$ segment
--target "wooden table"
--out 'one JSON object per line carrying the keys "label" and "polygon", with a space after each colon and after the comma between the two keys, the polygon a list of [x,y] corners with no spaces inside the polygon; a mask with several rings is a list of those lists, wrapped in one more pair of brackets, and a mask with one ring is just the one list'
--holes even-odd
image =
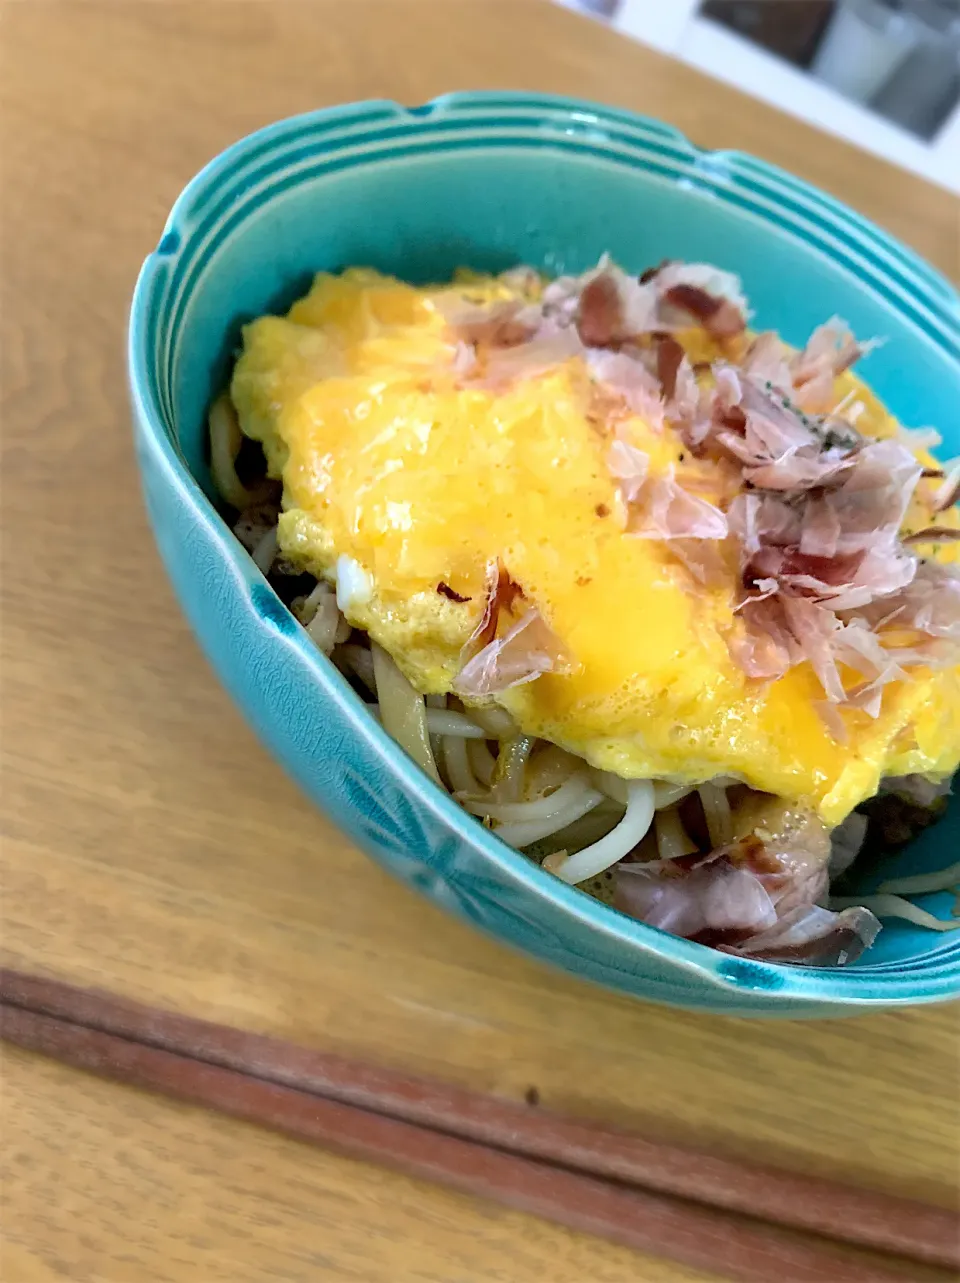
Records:
{"label": "wooden table", "polygon": [[[4,872],[3,961],[211,1018],[436,1074],[516,1099],[534,1084],[546,1105],[949,1204],[960,1158],[956,1008],[935,1008],[827,1024],[753,1023],[672,1012],[607,995],[521,958],[465,928],[388,879],[314,811],[261,749],[206,667],[172,599],[144,520],[132,456],[123,364],[125,313],[135,274],[184,180],[228,142],[274,118],[345,99],[388,96],[412,103],[456,86],[526,87],[594,97],[666,117],[703,144],[742,147],[790,168],[851,202],[958,276],[958,203],[949,195],[547,3],[427,0],[58,3],[8,2],[2,6],[3,106]],[[5,1283],[161,1283],[346,1280],[356,1283],[693,1282],[694,1273],[34,1059],[10,1052],[4,1057]]]}

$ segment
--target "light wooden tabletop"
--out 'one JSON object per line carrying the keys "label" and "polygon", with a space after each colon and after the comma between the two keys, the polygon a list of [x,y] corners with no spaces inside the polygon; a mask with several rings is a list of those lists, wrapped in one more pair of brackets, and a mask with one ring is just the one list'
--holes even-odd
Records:
{"label": "light wooden tabletop", "polygon": [[[513,954],[448,918],[387,878],[310,807],[253,738],[200,656],[166,584],[141,508],[130,440],[123,360],[125,313],[135,275],[182,183],[229,141],[277,117],[342,100],[386,96],[413,103],[454,87],[526,87],[598,98],[673,120],[701,144],[744,148],[797,171],[892,229],[951,275],[960,275],[960,206],[951,196],[548,3],[466,0],[42,3],[2,3],[3,205],[3,539],[4,961],[195,1014],[432,1073],[515,1098],[535,1084],[546,1105],[943,1203],[953,1201],[960,1153],[956,1008],[936,1008],[833,1023],[752,1023],[677,1013],[607,995]],[[692,1283],[695,1274],[516,1215],[11,1052],[4,1058],[4,1283],[161,1283],[346,1280],[356,1283],[570,1283],[639,1280]]]}

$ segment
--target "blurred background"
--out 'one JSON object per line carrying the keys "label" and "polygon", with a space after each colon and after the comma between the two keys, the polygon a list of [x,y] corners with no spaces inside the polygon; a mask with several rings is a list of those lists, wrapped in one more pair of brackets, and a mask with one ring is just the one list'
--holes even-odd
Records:
{"label": "blurred background", "polygon": [[558,0],[702,70],[863,148],[960,193],[960,0]]}

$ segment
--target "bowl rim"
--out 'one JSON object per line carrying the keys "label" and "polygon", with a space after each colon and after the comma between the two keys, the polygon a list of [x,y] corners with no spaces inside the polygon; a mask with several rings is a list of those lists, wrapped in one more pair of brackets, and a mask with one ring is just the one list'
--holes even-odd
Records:
{"label": "bowl rim", "polygon": [[[186,185],[173,206],[156,249],[143,261],[131,304],[127,350],[129,382],[139,442],[212,539],[227,568],[236,572],[237,542],[188,467],[166,427],[164,409],[154,394],[151,375],[154,359],[147,320],[161,284],[161,270],[190,243],[192,214],[217,190],[220,181],[244,165],[283,147],[294,137],[400,120],[428,124],[452,113],[522,112],[555,123],[559,116],[579,128],[614,130],[649,147],[652,138],[679,152],[703,182],[727,183],[742,175],[802,200],[834,224],[841,224],[854,244],[864,238],[871,251],[897,263],[922,303],[941,313],[960,337],[960,297],[949,282],[911,250],[841,202],[791,174],[741,151],[700,149],[674,127],[651,118],[585,100],[545,94],[473,91],[445,94],[413,109],[385,100],[370,100],[320,109],[276,121],[238,140],[209,161]],[[869,964],[852,968],[813,968],[734,957],[638,922],[549,875],[522,853],[504,844],[466,813],[445,790],[432,783],[363,708],[332,665],[304,636],[275,631],[275,640],[293,649],[325,700],[331,700],[408,797],[429,811],[434,821],[509,878],[622,949],[662,959],[731,998],[758,987],[772,1008],[782,1003],[854,1008],[902,1006],[948,1000],[960,994],[960,942],[904,963]],[[750,983],[750,976],[776,976],[776,986]],[[473,119],[474,132],[485,127]]]}

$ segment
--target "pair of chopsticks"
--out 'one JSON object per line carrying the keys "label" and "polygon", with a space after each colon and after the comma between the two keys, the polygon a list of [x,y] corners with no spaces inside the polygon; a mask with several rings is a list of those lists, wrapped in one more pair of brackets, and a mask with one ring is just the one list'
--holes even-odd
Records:
{"label": "pair of chopsticks", "polygon": [[[667,1145],[431,1081],[11,970],[0,969],[0,1035],[5,1041],[109,1078],[213,1109],[358,1159],[371,1161],[745,1283],[890,1283],[917,1278],[918,1264],[960,1269],[960,1219],[940,1208]],[[870,1259],[844,1250],[847,1243],[885,1255]]]}

